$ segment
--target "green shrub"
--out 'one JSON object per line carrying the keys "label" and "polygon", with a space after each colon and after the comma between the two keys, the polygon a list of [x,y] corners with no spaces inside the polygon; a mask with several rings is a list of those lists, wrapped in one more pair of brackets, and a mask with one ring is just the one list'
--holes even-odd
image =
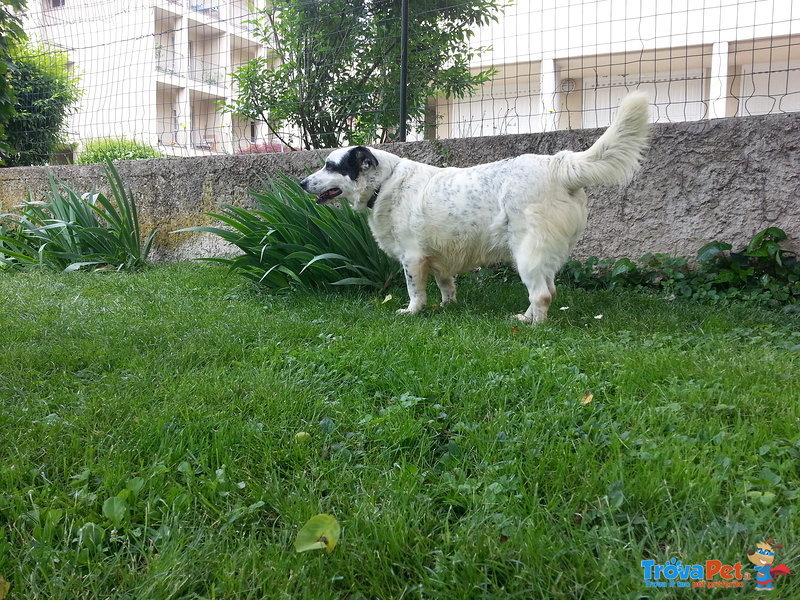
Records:
{"label": "green shrub", "polygon": [[164,155],[148,145],[138,141],[123,138],[89,140],[85,143],[77,159],[78,164],[102,163],[108,161],[113,161],[158,158],[164,157]]}
{"label": "green shrub", "polygon": [[760,301],[770,304],[795,304],[800,302],[800,262],[793,253],[782,248],[779,244],[788,237],[780,228],[770,227],[756,234],[746,247],[733,253],[731,244],[717,241],[705,245],[697,253],[697,268],[691,268],[688,260],[661,254],[646,254],[637,263],[627,258],[601,260],[594,256],[584,262],[569,261],[558,276],[560,281],[585,289],[613,288],[623,286],[663,290],[677,297],[700,299],[739,299]]}
{"label": "green shrub", "polygon": [[401,271],[400,264],[380,250],[371,233],[365,216],[343,203],[341,208],[319,205],[291,178],[284,176],[269,183],[267,190],[250,192],[257,205],[257,209],[246,209],[224,204],[220,213],[206,213],[227,225],[230,229],[206,226],[193,227],[179,231],[201,231],[213,233],[239,248],[244,254],[231,258],[213,258],[201,259],[224,263],[234,271],[270,289],[281,290],[293,287],[318,287],[356,285],[386,288]]}
{"label": "green shrub", "polygon": [[64,140],[64,130],[68,116],[80,95],[77,78],[72,75],[68,65],[68,57],[66,53],[44,47],[38,47],[27,44],[12,46],[11,55],[13,65],[8,74],[9,83],[15,94],[14,110],[5,123],[5,140],[10,148],[2,157],[2,164],[9,166],[22,166],[46,164],[55,150]]}
{"label": "green shrub", "polygon": [[5,126],[7,119],[14,115],[14,107],[16,98],[10,78],[10,74],[13,68],[12,57],[12,49],[18,44],[28,39],[23,27],[21,16],[26,6],[26,0],[0,0],[0,164],[3,164],[4,157],[11,153],[12,149],[6,140]]}
{"label": "green shrub", "polygon": [[29,196],[21,214],[0,215],[0,267],[10,268],[43,267],[69,272],[85,267],[121,270],[137,270],[146,264],[155,233],[151,232],[143,242],[135,201],[129,190],[125,189],[121,177],[111,162],[106,163],[106,174],[113,201],[99,193],[79,193],[50,173],[49,178],[50,184],[44,200],[34,200]]}

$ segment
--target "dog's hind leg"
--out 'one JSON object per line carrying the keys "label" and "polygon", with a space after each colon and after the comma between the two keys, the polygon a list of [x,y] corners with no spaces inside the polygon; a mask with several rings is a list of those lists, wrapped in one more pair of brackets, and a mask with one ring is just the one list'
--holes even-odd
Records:
{"label": "dog's hind leg", "polygon": [[456,302],[456,287],[453,275],[442,275],[434,271],[434,276],[438,287],[441,293],[441,304],[442,306]]}
{"label": "dog's hind leg", "polygon": [[529,298],[530,304],[525,313],[515,315],[517,319],[523,322],[534,324],[541,323],[546,320],[549,307],[555,295],[555,287],[548,279],[540,274],[527,273],[525,277],[520,273],[522,279],[528,289]]}
{"label": "dog's hind leg", "polygon": [[396,310],[397,314],[413,314],[418,312],[425,306],[427,299],[426,285],[429,268],[429,264],[427,258],[421,257],[410,258],[402,261],[406,280],[409,297],[409,304],[407,308]]}
{"label": "dog's hind leg", "polygon": [[530,305],[525,313],[516,315],[517,320],[534,324],[543,322],[546,320],[549,307],[556,293],[554,282],[555,275],[560,264],[556,257],[533,247],[532,240],[528,239],[515,254],[516,265],[521,279],[527,288]]}

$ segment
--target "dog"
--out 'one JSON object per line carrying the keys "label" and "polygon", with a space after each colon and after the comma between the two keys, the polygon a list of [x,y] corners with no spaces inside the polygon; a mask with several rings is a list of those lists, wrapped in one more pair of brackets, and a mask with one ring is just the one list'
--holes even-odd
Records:
{"label": "dog", "polygon": [[328,155],[324,167],[302,180],[299,185],[323,204],[342,197],[356,210],[369,210],[368,223],[379,246],[403,265],[410,303],[397,313],[415,314],[425,306],[428,273],[432,272],[441,294],[441,305],[456,302],[455,275],[477,266],[512,261],[528,291],[529,307],[515,318],[528,323],[543,323],[556,291],[554,280],[586,226],[587,214],[586,185],[627,185],[637,170],[647,144],[649,103],[644,93],[634,92],[623,100],[612,124],[588,150],[582,152],[562,151],[554,155],[529,154],[468,168],[441,168],[409,160],[375,148],[356,146],[334,150]]}

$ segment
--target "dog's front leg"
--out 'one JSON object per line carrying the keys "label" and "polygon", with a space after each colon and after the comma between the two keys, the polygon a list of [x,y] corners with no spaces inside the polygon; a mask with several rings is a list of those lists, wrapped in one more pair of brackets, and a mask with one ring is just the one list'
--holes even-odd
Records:
{"label": "dog's front leg", "polygon": [[397,311],[398,314],[414,314],[418,312],[425,306],[427,298],[426,289],[428,270],[428,263],[426,258],[415,258],[410,260],[404,260],[403,265],[409,298],[409,303],[408,307]]}

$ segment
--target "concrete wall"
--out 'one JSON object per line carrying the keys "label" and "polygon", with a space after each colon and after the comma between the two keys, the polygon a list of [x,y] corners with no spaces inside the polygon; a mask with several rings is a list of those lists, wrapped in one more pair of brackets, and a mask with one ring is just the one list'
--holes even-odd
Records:
{"label": "concrete wall", "polygon": [[[650,251],[690,257],[706,242],[721,239],[742,247],[756,232],[769,226],[781,227],[791,236],[787,247],[800,252],[800,113],[653,125],[651,145],[642,169],[626,188],[591,188],[588,227],[574,254],[581,259],[589,256],[637,258]],[[264,179],[283,171],[297,177],[320,166],[323,152],[144,160],[119,163],[120,172],[138,199],[144,228],[158,227],[154,259],[175,260],[213,255],[223,250],[214,237],[200,234],[169,234],[173,229],[211,222],[200,213],[214,210],[218,203],[248,204],[247,188],[259,186]],[[551,154],[563,149],[584,150],[601,134],[601,130],[577,130],[533,134],[383,145],[386,150],[426,163],[463,167],[527,153]],[[37,193],[46,187],[46,171],[40,167],[0,169],[0,212],[7,212],[26,198],[26,188]],[[79,190],[104,189],[101,166],[54,166],[53,172]]]}

